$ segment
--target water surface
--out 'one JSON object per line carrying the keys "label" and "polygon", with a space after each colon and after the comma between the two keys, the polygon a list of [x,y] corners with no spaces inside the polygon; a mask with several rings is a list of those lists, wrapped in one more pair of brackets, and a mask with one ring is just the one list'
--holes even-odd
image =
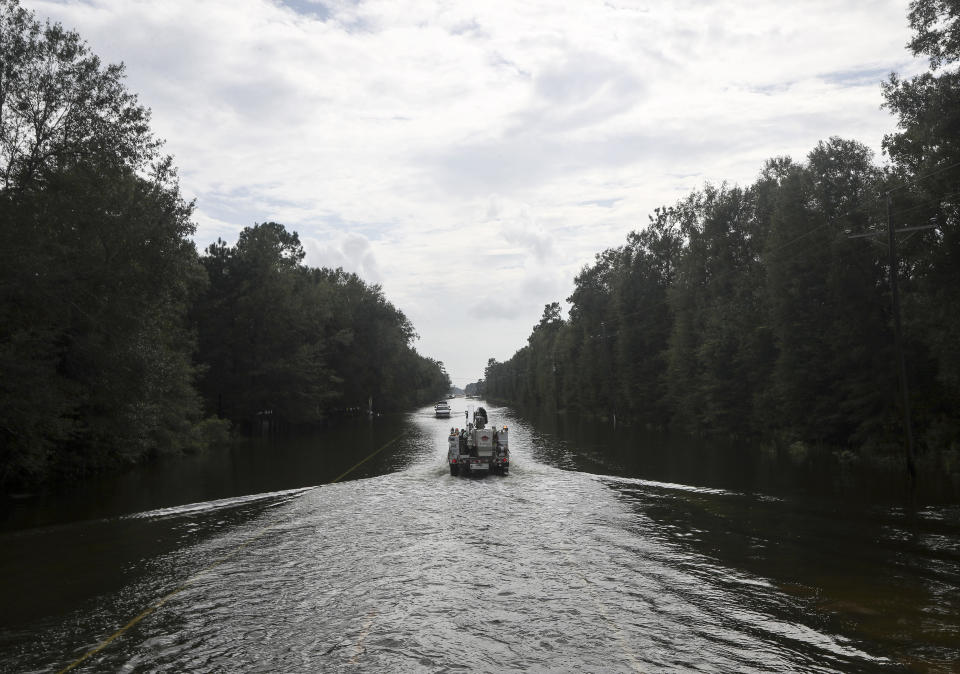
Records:
{"label": "water surface", "polygon": [[[465,403],[457,400],[452,421],[432,419],[429,407],[399,418],[379,419],[306,442],[250,446],[220,456],[221,470],[199,466],[191,476],[124,477],[107,504],[74,504],[68,517],[56,500],[12,516],[0,538],[1,603],[0,660],[13,671],[48,671],[67,666],[173,590],[168,600],[79,667],[78,671],[691,671],[850,671],[952,669],[960,655],[960,510],[947,499],[908,509],[894,497],[875,499],[863,485],[804,486],[816,476],[737,452],[633,433],[529,421],[506,409],[489,406],[491,420],[511,426],[512,469],[509,477],[451,478],[444,462],[447,430]],[[342,483],[324,484],[380,448]],[[165,479],[180,484],[181,491],[165,489]]]}

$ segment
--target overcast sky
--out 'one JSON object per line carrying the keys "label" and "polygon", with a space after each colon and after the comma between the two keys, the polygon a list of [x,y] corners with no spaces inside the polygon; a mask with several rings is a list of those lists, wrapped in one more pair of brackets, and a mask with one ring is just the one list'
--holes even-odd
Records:
{"label": "overcast sky", "polygon": [[343,267],[382,287],[388,299],[405,312],[419,332],[419,352],[443,361],[457,386],[480,378],[488,357],[506,360],[523,344],[546,304],[569,297],[575,275],[598,251],[623,244],[629,230],[643,228],[653,207],[672,204],[706,181],[750,184],[768,157],[787,154],[801,160],[819,140],[835,135],[859,140],[879,151],[882,135],[894,129],[894,119],[881,108],[880,83],[891,70],[910,75],[920,69],[904,46],[909,38],[906,1],[866,0],[592,2],[587,0],[484,2],[397,0],[152,0],[24,1],[24,5],[79,32],[104,61],[127,63],[128,86],[153,113],[153,128],[179,166],[184,195],[197,200],[197,246],[202,249],[219,236],[233,244],[243,226],[274,219],[299,233],[311,266]]}

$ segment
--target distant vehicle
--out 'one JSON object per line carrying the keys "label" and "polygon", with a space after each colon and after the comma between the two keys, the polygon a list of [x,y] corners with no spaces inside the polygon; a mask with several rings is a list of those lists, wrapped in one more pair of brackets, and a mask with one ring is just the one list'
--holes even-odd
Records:
{"label": "distant vehicle", "polygon": [[438,418],[449,418],[451,415],[451,410],[448,403],[445,401],[439,401],[435,406],[435,416]]}
{"label": "distant vehicle", "polygon": [[448,440],[448,461],[451,476],[496,473],[507,476],[509,468],[508,430],[506,426],[499,428],[487,426],[487,414],[483,407],[479,407],[474,414],[474,421],[464,429],[451,428]]}

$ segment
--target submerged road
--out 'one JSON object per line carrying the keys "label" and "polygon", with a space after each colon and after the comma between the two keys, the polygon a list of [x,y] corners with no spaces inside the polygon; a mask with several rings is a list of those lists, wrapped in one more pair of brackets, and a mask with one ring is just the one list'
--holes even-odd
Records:
{"label": "submerged road", "polygon": [[[395,469],[387,473],[315,487],[281,490],[3,534],[2,545],[50,551],[59,539],[62,558],[25,572],[26,559],[5,552],[1,566],[28,587],[44,574],[74,574],[76,583],[60,580],[61,591],[76,594],[60,608],[30,613],[0,629],[0,662],[4,671],[57,671],[75,664],[73,671],[625,671],[860,671],[936,668],[948,671],[960,653],[960,546],[956,507],[929,508],[908,526],[896,509],[864,510],[845,523],[831,508],[768,495],[580,471],[563,467],[568,449],[505,410],[490,407],[491,421],[510,425],[512,465],[509,477],[451,478],[445,464],[447,420],[432,419],[427,410],[409,416],[403,436],[384,449]],[[121,549],[130,538],[141,540],[136,551],[110,556],[110,545]],[[152,549],[142,543],[154,538],[177,543]]]}

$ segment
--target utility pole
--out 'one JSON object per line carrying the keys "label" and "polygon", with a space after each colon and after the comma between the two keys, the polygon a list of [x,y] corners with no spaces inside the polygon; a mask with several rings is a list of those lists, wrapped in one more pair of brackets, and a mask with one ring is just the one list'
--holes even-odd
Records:
{"label": "utility pole", "polygon": [[890,212],[890,204],[891,200],[890,191],[885,194],[887,224],[890,285],[892,298],[894,327],[895,348],[897,353],[900,387],[902,391],[904,423],[907,440],[907,468],[911,481],[915,481],[916,477],[915,452],[912,429],[910,400],[905,357],[903,349],[898,280],[898,265],[896,249],[896,238],[892,223]]}
{"label": "utility pole", "polygon": [[[601,321],[600,323],[604,355],[608,361],[608,392],[610,403],[609,407],[612,411],[613,428],[616,429],[616,404],[617,387],[615,383],[614,355],[608,343],[608,337],[605,322]],[[609,394],[612,390],[612,395]]]}
{"label": "utility pole", "polygon": [[555,413],[559,414],[560,409],[559,404],[560,397],[559,384],[560,377],[558,369],[556,350],[556,346],[554,346],[554,350],[552,356],[552,371],[554,383]]}
{"label": "utility pole", "polygon": [[[890,210],[892,189],[884,193],[886,210],[888,249],[889,279],[893,314],[895,350],[898,363],[898,374],[903,406],[903,420],[907,443],[906,465],[911,485],[916,481],[916,465],[914,441],[912,431],[911,408],[905,356],[903,346],[898,276],[899,267],[896,246],[896,234],[935,228],[935,225],[927,225],[894,229]],[[870,237],[882,235],[882,232],[871,232],[862,234],[847,236],[851,239]]]}

